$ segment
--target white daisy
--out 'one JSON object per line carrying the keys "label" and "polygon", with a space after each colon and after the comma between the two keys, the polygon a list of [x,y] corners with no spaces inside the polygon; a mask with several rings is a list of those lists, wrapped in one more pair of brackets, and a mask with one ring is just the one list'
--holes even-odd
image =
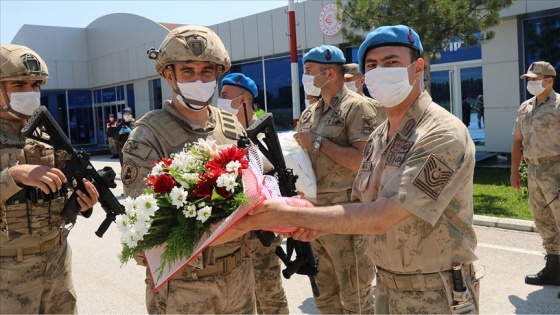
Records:
{"label": "white daisy", "polygon": [[206,206],[198,210],[196,219],[204,223],[207,219],[211,216],[212,208],[211,206]]}
{"label": "white daisy", "polygon": [[172,204],[178,209],[180,209],[186,202],[187,197],[189,192],[180,187],[173,187],[173,188],[169,194],[170,197],[172,201]]}

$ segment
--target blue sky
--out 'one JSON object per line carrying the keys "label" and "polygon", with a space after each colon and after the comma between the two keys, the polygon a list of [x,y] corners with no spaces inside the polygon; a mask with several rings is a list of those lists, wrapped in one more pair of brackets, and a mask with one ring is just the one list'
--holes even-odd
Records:
{"label": "blue sky", "polygon": [[145,0],[135,1],[118,1],[108,0],[86,1],[77,0],[71,1],[52,1],[36,0],[32,1],[16,0],[0,0],[0,44],[10,43],[23,24],[76,27],[85,27],[99,17],[112,13],[130,13],[142,16],[158,22],[185,24],[211,25],[281,7],[287,7],[289,0],[254,0],[250,1],[234,0],[201,0],[149,1]]}

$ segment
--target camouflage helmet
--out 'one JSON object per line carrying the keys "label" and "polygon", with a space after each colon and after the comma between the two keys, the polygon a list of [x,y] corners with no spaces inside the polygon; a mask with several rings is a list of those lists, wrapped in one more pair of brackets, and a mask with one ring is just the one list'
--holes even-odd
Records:
{"label": "camouflage helmet", "polygon": [[169,65],[178,62],[194,61],[197,62],[209,62],[218,64],[218,76],[229,70],[231,63],[229,55],[222,41],[214,31],[206,27],[193,25],[185,25],[172,30],[163,41],[159,49],[160,50],[150,49],[148,53],[149,58],[156,60],[155,68],[157,73],[163,76],[164,69]]}
{"label": "camouflage helmet", "polygon": [[42,85],[46,84],[49,75],[47,66],[43,59],[34,51],[26,46],[7,44],[1,44],[0,63],[0,81],[15,80],[40,80]]}

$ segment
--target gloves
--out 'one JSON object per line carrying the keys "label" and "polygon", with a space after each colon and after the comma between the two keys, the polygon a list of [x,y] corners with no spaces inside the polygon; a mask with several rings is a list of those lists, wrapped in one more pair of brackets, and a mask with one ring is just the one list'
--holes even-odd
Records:
{"label": "gloves", "polygon": [[124,127],[123,125],[119,131],[119,135],[121,135],[131,133],[132,129],[131,131],[130,127],[125,125]]}

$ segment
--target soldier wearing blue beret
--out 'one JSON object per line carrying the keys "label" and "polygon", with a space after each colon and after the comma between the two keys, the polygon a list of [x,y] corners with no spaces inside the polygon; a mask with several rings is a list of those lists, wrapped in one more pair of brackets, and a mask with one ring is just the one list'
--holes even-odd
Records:
{"label": "soldier wearing blue beret", "polygon": [[252,107],[254,100],[258,95],[258,90],[257,86],[253,80],[241,73],[230,73],[222,79],[220,97],[217,103],[218,108],[219,108],[237,116],[236,117],[246,129],[255,119]]}
{"label": "soldier wearing blue beret", "polygon": [[[298,124],[294,138],[309,154],[317,182],[317,194],[316,205],[330,205],[349,202],[351,187],[359,167],[366,141],[369,135],[384,118],[383,110],[374,100],[365,98],[350,90],[344,85],[344,79],[346,58],[339,48],[327,44],[312,49],[303,56],[304,70],[302,80],[306,94],[314,96],[321,95],[320,99],[305,109]],[[320,313],[338,314],[347,313],[373,313],[373,289],[371,284],[375,275],[373,263],[366,254],[362,235],[339,235],[333,234],[320,237],[311,243],[318,257],[320,267],[316,280],[320,295],[315,297],[315,303]]]}
{"label": "soldier wearing blue beret", "polygon": [[[299,240],[321,239],[326,233],[341,234],[370,234],[363,240],[376,266],[377,276],[375,291],[375,312],[382,314],[421,313],[478,313],[480,280],[484,273],[474,269],[476,236],[473,226],[473,178],[475,163],[475,146],[465,125],[456,117],[432,101],[430,95],[421,88],[424,64],[422,44],[418,35],[412,28],[404,25],[379,27],[369,34],[358,50],[359,65],[369,91],[384,107],[387,117],[368,138],[357,176],[353,182],[350,203],[324,207],[307,208],[286,206],[274,201],[266,201],[244,221],[239,222],[238,227],[245,229],[265,228],[269,225],[288,225],[302,227],[292,237]],[[325,78],[313,80],[317,86],[327,85]],[[454,280],[465,290],[454,292]],[[336,134],[330,125],[324,127],[332,135]],[[324,99],[329,95],[322,89]],[[320,69],[311,74],[320,74]]]}
{"label": "soldier wearing blue beret", "polygon": [[[276,247],[281,245],[282,240],[282,236],[277,236],[269,246],[264,246],[258,238],[256,233],[252,232],[245,235],[253,264],[253,270],[255,285],[254,285],[256,300],[257,314],[289,314],[287,298],[282,284],[281,273],[281,264],[279,258],[275,253]],[[258,119],[253,111],[252,106],[254,98],[258,96],[258,91],[257,86],[253,80],[241,73],[230,73],[222,79],[220,95],[217,105],[220,108],[237,116],[237,118],[245,128],[245,129]],[[269,170],[273,168],[266,160],[265,165],[265,171]]]}

